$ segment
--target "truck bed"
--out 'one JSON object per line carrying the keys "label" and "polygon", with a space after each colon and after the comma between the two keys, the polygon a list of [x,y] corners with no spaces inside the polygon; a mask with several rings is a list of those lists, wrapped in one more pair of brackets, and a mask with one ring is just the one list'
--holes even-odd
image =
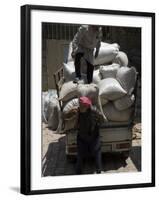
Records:
{"label": "truck bed", "polygon": [[[133,94],[134,92],[135,98],[135,103],[134,101],[132,116],[130,121],[122,122],[110,122],[112,121],[105,122],[101,125],[100,129],[101,145],[102,152],[127,152],[131,149],[132,143],[132,129],[134,118],[136,111],[136,101],[137,85],[138,79],[136,80],[136,84]],[[76,146],[77,148],[76,142],[77,130],[70,130],[65,132],[66,134],[66,154],[70,155],[74,155],[77,151]],[[64,82],[63,73],[63,69],[61,68],[54,74],[54,78],[58,96],[59,96],[60,90]],[[59,103],[62,111],[63,107],[63,105],[61,101],[59,99]]]}

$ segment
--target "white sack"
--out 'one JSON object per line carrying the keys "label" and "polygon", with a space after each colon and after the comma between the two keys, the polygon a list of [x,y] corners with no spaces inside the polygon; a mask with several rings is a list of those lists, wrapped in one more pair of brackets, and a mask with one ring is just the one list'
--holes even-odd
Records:
{"label": "white sack", "polygon": [[92,83],[90,84],[83,84],[85,85],[79,84],[78,87],[78,97],[82,96],[86,96],[90,98],[91,98],[92,102],[92,104],[97,106],[97,108],[99,108],[102,114],[105,121],[107,121],[107,119],[104,114],[102,107],[101,100],[99,96],[99,89],[97,85]]}
{"label": "white sack", "polygon": [[121,51],[119,51],[117,55],[113,61],[113,63],[117,63],[121,66],[128,66],[128,59],[127,54]]}
{"label": "white sack", "polygon": [[[71,62],[67,63],[63,63],[64,78],[65,82],[73,81],[75,78],[75,71],[74,62]],[[92,82],[96,84],[101,80],[101,75],[98,69],[97,69],[95,70],[94,70],[93,74],[93,78]],[[81,69],[81,79],[85,82],[83,83],[87,83],[87,71],[84,73],[82,70],[82,66]]]}
{"label": "white sack", "polygon": [[69,112],[74,109],[75,109],[79,107],[79,102],[78,98],[74,98],[76,99],[73,99],[66,103],[66,104],[63,109],[63,113],[65,114]]}
{"label": "white sack", "polygon": [[110,65],[106,65],[100,66],[100,69],[99,69],[102,79],[109,78],[116,78],[117,71],[120,67],[120,65],[115,63],[114,63]]}
{"label": "white sack", "polygon": [[115,43],[110,44],[112,43],[101,42],[101,47],[113,46],[114,47],[120,49],[120,48],[119,44]]}
{"label": "white sack", "polygon": [[48,92],[43,92],[42,95],[42,122],[48,123],[47,122],[47,116],[46,116],[48,104],[49,103]]}
{"label": "white sack", "polygon": [[51,98],[53,99],[49,102],[48,107],[48,127],[52,129],[53,130],[57,130],[59,123],[59,115],[60,109],[58,100],[54,98]]}
{"label": "white sack", "polygon": [[103,108],[104,113],[109,121],[114,121],[118,122],[129,121],[131,119],[132,111],[132,107],[128,109],[122,111],[118,111],[114,106],[113,103],[110,102],[106,104]]}
{"label": "white sack", "polygon": [[97,85],[92,83],[90,84],[79,84],[78,87],[78,97],[85,96],[86,96],[90,98],[91,98],[93,106],[94,105],[96,105],[97,109],[98,107],[101,112],[105,121],[107,121],[107,119],[104,114],[102,107],[101,100],[99,94],[99,89]]}
{"label": "white sack", "polygon": [[65,82],[67,82],[74,79],[75,77],[75,73],[74,62],[73,61],[68,63],[66,64],[67,63],[63,63],[63,70]]}
{"label": "white sack", "polygon": [[51,90],[47,91],[49,92],[44,92],[42,98],[42,118],[43,122],[47,123],[49,128],[54,129],[52,130],[57,130],[59,125],[59,118],[60,108],[59,103],[57,97],[57,93],[55,91]]}
{"label": "white sack", "polygon": [[60,92],[59,99],[60,100],[64,101],[64,102],[69,100],[73,98],[76,98],[77,96],[77,87],[78,85],[74,83],[72,82],[74,81],[72,81],[64,83],[62,87]]}
{"label": "white sack", "polygon": [[[72,62],[67,63],[63,63],[63,67],[64,77],[65,82],[73,81],[75,78],[75,68],[73,60]],[[84,80],[85,84],[87,82],[87,78],[86,74],[83,73],[81,69],[81,79]],[[81,68],[82,70],[82,67]]]}
{"label": "white sack", "polygon": [[56,98],[57,100],[57,94],[56,90],[48,90],[50,91],[43,92],[42,95],[42,121],[46,123],[48,123],[48,110],[49,102],[53,99],[51,98]]}
{"label": "white sack", "polygon": [[136,69],[134,67],[128,68],[130,67],[120,67],[117,72],[116,78],[119,82],[123,88],[124,89],[126,90],[129,95],[131,95],[133,90],[134,90],[135,85],[136,81],[137,75]]}
{"label": "white sack", "polygon": [[101,80],[98,85],[99,87],[99,94],[101,99],[111,100],[115,100],[122,97],[122,96],[126,95],[126,91],[124,90],[116,79],[112,78],[107,78],[102,80]]}
{"label": "white sack", "polygon": [[73,59],[71,55],[72,51],[72,42],[70,42],[68,52],[67,62],[69,62],[73,61]]}
{"label": "white sack", "polygon": [[[108,64],[108,63],[112,62],[118,53],[119,49],[113,46],[113,45],[110,45],[106,46],[100,47],[98,57],[96,58],[94,58],[94,60],[93,64],[96,65]],[[94,50],[94,54],[95,56],[95,52]]]}
{"label": "white sack", "polygon": [[94,70],[93,75],[93,83],[98,84],[101,80],[101,75],[98,69],[96,70]]}
{"label": "white sack", "polygon": [[113,102],[116,109],[120,111],[127,109],[132,106],[135,100],[135,96],[133,95],[129,96],[131,95],[125,95],[125,96],[121,98],[116,100]]}
{"label": "white sack", "polygon": [[77,88],[77,91],[78,97],[85,96],[89,97],[90,98],[91,98],[93,104],[97,104],[98,100],[99,89],[97,85],[93,83],[89,84],[79,84]]}
{"label": "white sack", "polygon": [[[76,99],[73,99],[66,103],[66,104],[63,109],[63,113],[64,125],[64,131],[69,130],[75,128],[75,126],[77,123],[77,118],[78,116],[77,112],[75,115],[75,113],[71,113],[71,111],[78,108],[79,106],[79,102],[78,98],[74,98]],[[66,115],[67,113],[67,118],[65,117]],[[69,112],[69,116],[68,114]]]}
{"label": "white sack", "polygon": [[[116,43],[110,44],[105,42],[101,42],[101,49],[99,53],[101,58],[100,59],[104,56],[104,57],[108,56],[107,59],[105,57],[104,61],[106,60],[106,64],[107,62],[111,62],[112,60],[113,59],[114,59],[117,54],[116,51],[119,51],[120,46]],[[70,42],[68,52],[67,62],[69,62],[73,61],[73,59],[71,55],[72,51],[72,42]],[[95,59],[95,65],[97,65],[96,63],[98,63],[98,58],[97,60]],[[103,49],[106,49],[104,54]],[[103,63],[103,62],[99,64],[103,64],[105,63],[105,62]],[[84,73],[87,71],[83,72],[85,71],[82,72]],[[110,50],[110,51],[107,50],[111,49]],[[107,61],[108,60],[110,61]]]}

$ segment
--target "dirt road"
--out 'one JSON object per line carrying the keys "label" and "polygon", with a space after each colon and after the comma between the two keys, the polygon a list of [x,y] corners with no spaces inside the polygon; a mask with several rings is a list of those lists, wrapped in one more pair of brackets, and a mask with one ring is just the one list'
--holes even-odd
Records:
{"label": "dirt road", "polygon": [[[65,145],[66,135],[62,134],[62,135],[52,131],[48,129],[46,124],[43,124],[43,138],[42,145],[43,143],[42,154],[42,159],[43,157],[42,164],[42,168],[43,176],[69,175],[71,175],[75,174],[75,160],[68,160],[65,153]],[[128,172],[132,172],[141,171],[141,125],[140,123],[135,126],[135,127],[133,131],[133,146],[129,157],[125,160],[121,155],[117,154],[103,154],[102,157],[102,173],[111,173]],[[84,167],[83,174],[90,174],[95,173],[95,168],[94,164],[92,160],[88,160],[85,165]]]}

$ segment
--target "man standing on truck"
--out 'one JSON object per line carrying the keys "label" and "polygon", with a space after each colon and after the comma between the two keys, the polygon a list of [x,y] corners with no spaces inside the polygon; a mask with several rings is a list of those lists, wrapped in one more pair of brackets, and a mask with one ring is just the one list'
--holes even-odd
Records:
{"label": "man standing on truck", "polygon": [[71,54],[74,59],[75,65],[75,69],[76,77],[74,81],[74,83],[78,83],[78,82],[81,78],[81,73],[80,68],[81,58],[83,57],[85,60],[87,64],[87,78],[88,84],[92,82],[94,66],[93,63],[93,55],[94,49],[96,48],[95,54],[95,58],[97,58],[99,51],[101,43],[102,31],[101,27],[94,25],[82,25],[79,29],[75,36],[72,42],[72,54]]}
{"label": "man standing on truck", "polygon": [[82,167],[84,159],[88,156],[93,156],[95,159],[96,169],[96,173],[101,173],[101,147],[100,143],[99,126],[102,121],[103,121],[103,117],[101,113],[97,109],[94,105],[93,107],[91,99],[85,96],[83,96],[79,98],[79,109],[77,110],[78,116],[78,120],[77,125],[78,129],[77,140],[77,157],[76,170],[76,174],[81,174],[82,172]]}

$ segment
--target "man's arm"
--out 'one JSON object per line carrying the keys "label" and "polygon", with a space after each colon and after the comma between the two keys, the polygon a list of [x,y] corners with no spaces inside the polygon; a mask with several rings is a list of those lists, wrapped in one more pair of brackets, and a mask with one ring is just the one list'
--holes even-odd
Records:
{"label": "man's arm", "polygon": [[76,51],[80,43],[81,39],[83,36],[86,29],[86,27],[84,26],[80,26],[80,29],[79,27],[78,31],[74,37],[73,41],[72,42],[72,57],[74,57]]}
{"label": "man's arm", "polygon": [[105,121],[102,114],[99,109],[95,106],[92,106],[91,108],[93,115],[94,119],[99,123],[103,123]]}
{"label": "man's arm", "polygon": [[63,113],[63,119],[69,119],[75,116],[78,112],[78,108],[75,108],[67,112]]}
{"label": "man's arm", "polygon": [[102,34],[102,29],[100,26],[99,32],[97,38],[98,36],[98,41],[96,47],[95,58],[97,58],[99,53],[100,45],[101,47]]}

